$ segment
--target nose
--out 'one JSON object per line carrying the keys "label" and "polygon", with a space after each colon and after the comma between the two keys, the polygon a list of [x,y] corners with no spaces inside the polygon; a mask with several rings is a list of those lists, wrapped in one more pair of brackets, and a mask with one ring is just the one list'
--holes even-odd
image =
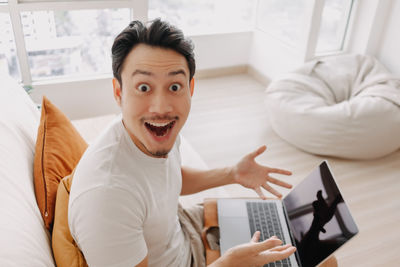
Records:
{"label": "nose", "polygon": [[163,90],[158,90],[158,92],[154,93],[152,96],[151,102],[149,107],[149,111],[150,113],[161,114],[165,114],[169,113],[173,111],[173,108],[170,100],[167,94],[161,91]]}

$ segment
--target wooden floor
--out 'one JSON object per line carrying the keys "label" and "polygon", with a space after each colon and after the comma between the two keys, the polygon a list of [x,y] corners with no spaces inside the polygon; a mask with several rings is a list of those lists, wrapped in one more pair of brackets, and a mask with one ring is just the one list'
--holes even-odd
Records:
{"label": "wooden floor", "polygon": [[[210,168],[219,167],[234,164],[244,155],[264,144],[267,144],[267,151],[256,160],[261,163],[271,167],[276,167],[288,169],[294,173],[291,177],[280,177],[284,180],[296,185],[316,166],[324,159],[328,159],[344,197],[352,212],[359,227],[360,233],[335,253],[338,260],[339,266],[400,266],[400,150],[383,158],[367,161],[356,161],[322,157],[309,154],[299,150],[286,142],[274,133],[269,124],[264,102],[264,86],[247,74],[197,80],[196,87],[192,103],[192,110],[187,123],[182,132],[184,136],[201,156]],[[254,192],[235,185],[232,185],[197,194],[183,200],[189,203],[199,201],[205,197],[215,196],[219,197],[224,196],[238,197],[243,196],[257,196]],[[89,143],[115,115],[75,121],[73,122]],[[288,190],[281,190],[285,195]]]}

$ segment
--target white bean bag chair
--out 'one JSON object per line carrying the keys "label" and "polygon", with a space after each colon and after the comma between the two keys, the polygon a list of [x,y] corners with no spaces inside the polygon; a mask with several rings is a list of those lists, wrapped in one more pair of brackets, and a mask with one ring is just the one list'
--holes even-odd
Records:
{"label": "white bean bag chair", "polygon": [[369,159],[381,157],[395,151],[400,148],[400,78],[390,74],[374,57],[358,55],[344,55],[315,60],[271,83],[267,89],[266,103],[271,125],[275,132],[286,141],[303,150],[314,154],[353,159]]}

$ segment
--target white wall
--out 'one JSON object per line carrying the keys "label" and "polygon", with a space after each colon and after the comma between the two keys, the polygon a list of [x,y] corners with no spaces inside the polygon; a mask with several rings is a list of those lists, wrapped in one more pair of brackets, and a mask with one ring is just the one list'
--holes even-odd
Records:
{"label": "white wall", "polygon": [[390,12],[387,17],[386,25],[382,32],[381,38],[380,39],[381,41],[378,47],[377,46],[376,56],[389,70],[395,74],[400,76],[400,1],[396,0],[395,1],[391,1]]}
{"label": "white wall", "polygon": [[71,120],[110,114],[119,112],[119,108],[115,102],[113,96],[112,81],[112,77],[103,77],[99,78],[94,78],[86,80],[70,81],[66,81],[62,80],[49,82],[33,83],[34,90],[31,95],[32,99],[37,103],[41,103],[42,95],[44,95],[64,113]]}
{"label": "white wall", "polygon": [[[35,102],[40,103],[43,94],[45,95],[71,119],[78,119],[120,112],[119,109],[113,97],[111,75],[105,77],[89,78],[87,80],[71,81],[62,80],[47,82],[33,83],[34,89],[31,96]],[[242,32],[240,33],[228,33],[217,35],[204,35],[191,37],[195,46],[195,53],[197,70],[201,70],[227,67],[248,64],[252,34],[251,32]]]}
{"label": "white wall", "polygon": [[304,63],[302,55],[297,48],[289,46],[272,36],[260,30],[255,30],[249,58],[249,65],[268,80],[272,80],[276,78],[281,74],[289,71],[299,66]]}
{"label": "white wall", "polygon": [[[380,0],[361,0],[363,1],[356,0],[353,8],[352,15],[350,30],[349,39],[346,46],[346,50],[349,52],[364,54],[368,54],[373,55],[374,51],[372,51],[375,46],[369,45],[369,41],[371,40],[371,35],[374,31],[374,20],[376,16],[376,11]],[[375,42],[375,39],[372,40]]]}
{"label": "white wall", "polygon": [[240,32],[238,33],[229,33],[214,35],[203,35],[191,37],[195,45],[195,56],[196,58],[197,70],[201,70],[228,67],[248,64],[251,44],[253,36],[253,32]]}
{"label": "white wall", "polygon": [[356,5],[351,32],[351,37],[348,44],[347,49],[348,52],[366,54],[374,56],[390,71],[395,74],[400,75],[400,53],[398,52],[400,45],[399,26],[400,28],[400,1],[396,0],[357,0]]}

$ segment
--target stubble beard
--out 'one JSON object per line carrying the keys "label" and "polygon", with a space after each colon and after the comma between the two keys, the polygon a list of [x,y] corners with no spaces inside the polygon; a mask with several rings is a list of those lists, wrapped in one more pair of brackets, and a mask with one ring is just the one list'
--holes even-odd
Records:
{"label": "stubble beard", "polygon": [[156,157],[162,158],[166,158],[170,151],[171,150],[166,151],[168,150],[160,150],[162,151],[158,151],[154,152],[148,151],[150,154]]}

